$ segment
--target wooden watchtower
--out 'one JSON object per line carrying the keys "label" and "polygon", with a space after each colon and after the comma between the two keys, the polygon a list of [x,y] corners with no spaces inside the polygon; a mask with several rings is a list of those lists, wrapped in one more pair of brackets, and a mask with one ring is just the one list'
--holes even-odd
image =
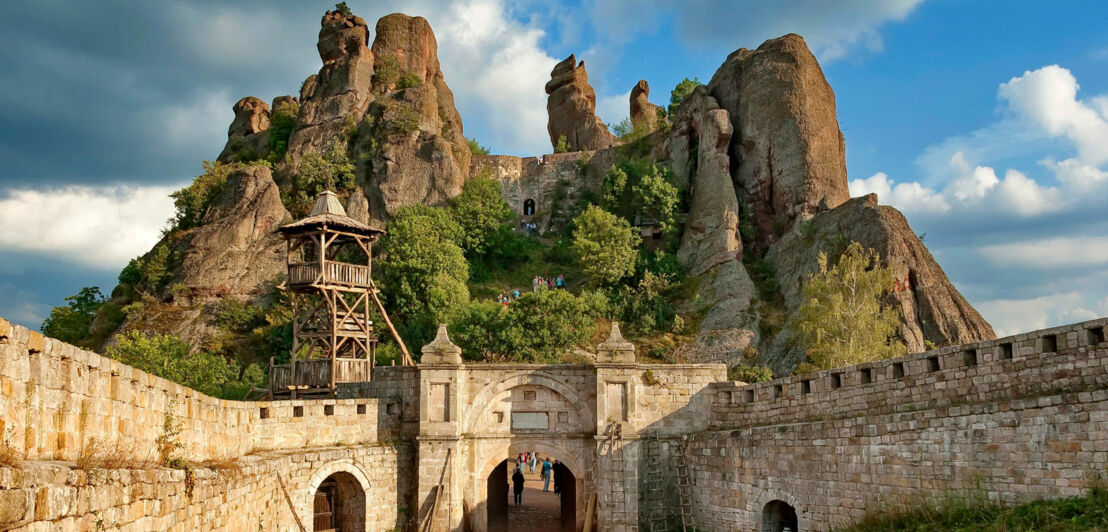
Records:
{"label": "wooden watchtower", "polygon": [[373,301],[403,353],[405,365],[411,361],[406,348],[393,327],[377,295],[377,290],[372,280],[372,245],[384,232],[347,216],[336,194],[326,190],[319,195],[310,216],[279,228],[287,243],[287,281],[285,287],[290,296],[293,315],[293,343],[289,364],[270,364],[270,396],[286,395],[333,394],[340,382],[371,382],[377,339],[369,307]]}

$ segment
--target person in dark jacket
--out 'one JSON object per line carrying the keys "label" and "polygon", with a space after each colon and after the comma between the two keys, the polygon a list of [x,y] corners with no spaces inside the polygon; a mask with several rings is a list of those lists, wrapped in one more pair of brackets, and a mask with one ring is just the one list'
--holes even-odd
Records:
{"label": "person in dark jacket", "polygon": [[566,466],[559,461],[555,460],[552,467],[552,471],[554,487],[554,493],[560,493],[561,483],[564,482],[567,469]]}
{"label": "person in dark jacket", "polygon": [[522,504],[522,496],[524,488],[525,479],[521,467],[517,467],[512,477],[514,500],[517,506]]}

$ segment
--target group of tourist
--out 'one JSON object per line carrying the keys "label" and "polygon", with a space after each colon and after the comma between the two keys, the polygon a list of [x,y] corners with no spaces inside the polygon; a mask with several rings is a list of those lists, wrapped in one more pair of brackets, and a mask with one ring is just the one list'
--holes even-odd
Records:
{"label": "group of tourist", "polygon": [[551,461],[550,457],[540,458],[537,452],[522,452],[517,456],[515,469],[512,476],[512,482],[515,505],[521,505],[525,481],[524,473],[528,471],[534,475],[537,466],[540,472],[540,477],[543,481],[543,492],[549,492],[551,483],[553,482],[553,493],[560,493],[560,483],[562,479],[562,472],[566,468],[557,460]]}
{"label": "group of tourist", "polygon": [[506,306],[514,299],[518,299],[521,295],[520,291],[518,289],[512,290],[514,291],[504,293],[500,293],[497,297],[496,301]]}
{"label": "group of tourist", "polygon": [[537,276],[533,278],[533,291],[537,292],[542,289],[563,289],[567,288],[564,274],[559,274],[555,277],[551,278],[545,278],[541,276]]}
{"label": "group of tourist", "polygon": [[533,222],[520,221],[520,229],[525,235],[529,237],[533,235],[538,236],[538,232],[537,225]]}

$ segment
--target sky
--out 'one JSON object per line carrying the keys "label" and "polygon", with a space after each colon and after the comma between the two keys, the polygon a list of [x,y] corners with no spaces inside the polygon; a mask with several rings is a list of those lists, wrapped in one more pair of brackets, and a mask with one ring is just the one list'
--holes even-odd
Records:
{"label": "sky", "polygon": [[[649,81],[654,103],[667,104],[670,89],[686,76],[707,82],[728,53],[792,31],[805,37],[837,96],[838,118],[846,139],[851,195],[877,192],[880,202],[900,208],[954,283],[1001,336],[1108,315],[1108,31],[1108,2],[869,0],[760,2],[754,0],[552,1],[347,0],[353,11],[370,22],[396,11],[427,17],[436,33],[445,79],[455,94],[465,133],[501,154],[534,155],[550,152],[543,87],[554,64],[572,53],[584,61],[598,98],[598,113],[609,124],[628,116],[628,92],[639,78]],[[235,100],[252,94],[265,100],[297,92],[303,79],[321,67],[315,45],[321,15],[333,2],[179,0],[174,2],[10,0],[0,6],[0,316],[36,329],[51,309],[84,286],[95,285],[109,293],[123,264],[155,244],[173,209],[168,193],[189,183],[223,147]]]}

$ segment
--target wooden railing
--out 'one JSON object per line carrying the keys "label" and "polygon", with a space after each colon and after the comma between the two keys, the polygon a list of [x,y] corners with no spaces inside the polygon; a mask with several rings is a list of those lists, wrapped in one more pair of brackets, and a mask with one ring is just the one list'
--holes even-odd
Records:
{"label": "wooden railing", "polygon": [[275,393],[285,393],[293,389],[299,390],[327,388],[331,386],[331,376],[334,375],[336,384],[346,382],[367,382],[371,380],[372,361],[366,359],[338,358],[333,361],[329,359],[298,360],[285,364],[273,364],[270,369],[270,382],[271,390]]}
{"label": "wooden railing", "polygon": [[312,284],[318,282],[329,284],[338,284],[356,286],[369,286],[371,282],[369,266],[330,261],[324,261],[322,267],[318,262],[293,264],[289,266],[288,278],[290,284]]}

